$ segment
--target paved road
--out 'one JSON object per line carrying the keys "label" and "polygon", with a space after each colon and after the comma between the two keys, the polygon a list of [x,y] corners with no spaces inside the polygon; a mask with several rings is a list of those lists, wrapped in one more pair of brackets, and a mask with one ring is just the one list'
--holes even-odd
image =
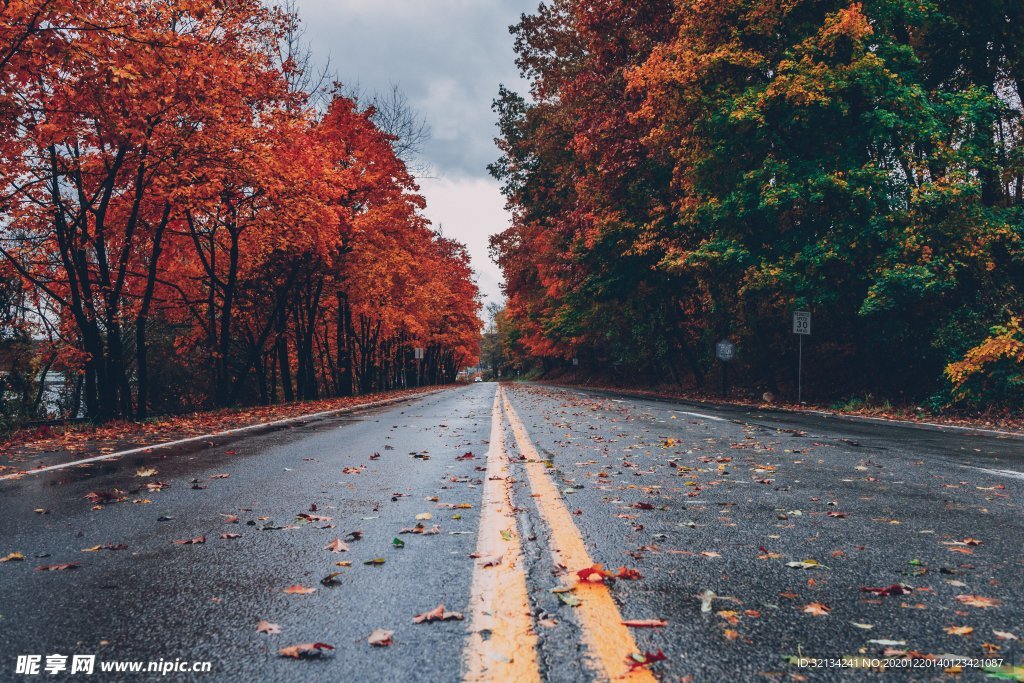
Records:
{"label": "paved road", "polygon": [[[268,681],[649,680],[937,680],[982,680],[977,668],[947,675],[933,667],[867,672],[800,668],[785,657],[831,658],[904,652],[1024,661],[1024,570],[1021,495],[1024,484],[1024,440],[797,415],[689,406],[601,393],[488,382],[250,438],[212,440],[202,448],[137,455],[0,482],[0,557],[20,551],[27,559],[0,565],[0,680],[83,679],[85,674],[16,676],[17,654],[96,654],[96,680],[159,680],[160,675],[100,673],[100,664],[115,661],[210,661],[211,673],[165,675],[164,680]],[[331,644],[330,656],[300,661],[278,656],[284,646],[314,642]],[[661,650],[667,658],[625,676],[628,654]],[[576,572],[596,562],[626,578],[579,583]],[[465,618],[412,623],[441,604]],[[374,647],[366,639],[376,629],[392,630],[392,646]],[[623,621],[654,619],[668,622],[657,628],[625,627]],[[278,635],[256,632],[261,619],[280,626]],[[36,566],[71,564],[74,569],[37,572]],[[317,589],[307,595],[283,592],[293,586]]]}

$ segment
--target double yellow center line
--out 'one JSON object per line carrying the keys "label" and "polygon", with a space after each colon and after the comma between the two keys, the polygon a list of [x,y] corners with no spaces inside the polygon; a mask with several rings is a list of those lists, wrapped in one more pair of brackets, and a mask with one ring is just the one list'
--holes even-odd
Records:
{"label": "double yellow center line", "polygon": [[[572,517],[504,389],[498,388],[492,410],[492,425],[477,550],[478,557],[472,581],[470,635],[465,649],[466,681],[541,681],[537,652],[537,637],[529,604],[521,545],[512,506],[507,453],[504,448],[503,407],[524,464],[533,498],[550,535],[549,542],[555,565],[563,565],[574,579],[575,572],[594,565]],[[630,670],[626,658],[638,649],[606,585],[602,583],[581,582],[574,591],[580,600],[576,613],[589,667],[596,680],[622,680],[630,683],[653,682],[655,677],[645,668]]]}

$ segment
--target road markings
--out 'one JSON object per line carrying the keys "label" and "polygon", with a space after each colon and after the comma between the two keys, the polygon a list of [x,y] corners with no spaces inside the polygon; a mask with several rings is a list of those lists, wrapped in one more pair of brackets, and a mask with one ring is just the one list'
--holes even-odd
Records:
{"label": "road markings", "polygon": [[[650,671],[640,668],[628,672],[627,657],[639,650],[621,615],[606,585],[602,583],[581,582],[574,592],[582,600],[576,609],[583,639],[598,674],[606,680],[623,680],[638,683],[652,683],[657,680]],[[501,387],[501,398],[521,455],[527,459],[524,465],[537,506],[551,533],[550,543],[556,564],[561,564],[573,572],[592,566],[594,563],[573,520],[536,449],[530,440],[526,429],[510,402],[505,391]]]}
{"label": "road markings", "polygon": [[700,413],[695,412],[679,411],[672,411],[672,412],[693,417],[709,420],[716,421],[724,422],[728,422],[730,420],[716,416]]}
{"label": "road markings", "polygon": [[49,472],[144,452],[156,449],[172,447],[211,438],[237,434],[256,429],[278,426],[293,422],[307,420],[369,408],[382,406],[403,401],[427,396],[446,391],[442,389],[422,393],[411,396],[405,396],[308,414],[286,418],[270,422],[260,423],[213,433],[133,448],[46,467],[22,471],[11,474],[0,476],[0,481]]}
{"label": "road markings", "polygon": [[[536,647],[537,637],[534,631],[516,521],[512,508],[507,455],[504,448],[504,432],[499,394],[496,390],[493,406],[491,430],[476,552],[477,558],[473,572],[470,601],[470,633],[463,655],[466,667],[464,681],[511,681],[527,683],[540,681]],[[502,531],[512,536],[511,541],[503,540]]]}
{"label": "road markings", "polygon": [[1012,470],[1000,469],[993,469],[968,465],[960,465],[960,467],[971,469],[999,476],[1006,476],[1024,480],[1024,473]]}

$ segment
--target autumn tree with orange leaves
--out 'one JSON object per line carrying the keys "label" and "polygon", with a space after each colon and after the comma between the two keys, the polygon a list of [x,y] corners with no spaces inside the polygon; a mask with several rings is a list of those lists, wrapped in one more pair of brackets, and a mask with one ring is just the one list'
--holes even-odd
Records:
{"label": "autumn tree with orange leaves", "polygon": [[812,394],[829,399],[860,393],[934,405],[1024,402],[1024,372],[1017,352],[1024,286],[1024,179],[1021,96],[1024,85],[1024,16],[1020,2],[998,1],[979,6],[942,0],[791,1],[715,0],[553,0],[513,27],[521,71],[532,83],[529,99],[504,90],[496,101],[503,156],[493,167],[515,214],[514,225],[491,242],[507,280],[507,314],[522,348],[551,368],[575,356],[595,371],[615,367],[644,382],[700,383],[714,362],[713,344],[724,337],[739,342],[739,377],[749,388],[784,395],[795,388],[796,345],[788,324],[794,309],[814,312]]}
{"label": "autumn tree with orange leaves", "polygon": [[0,14],[0,120],[9,132],[0,143],[0,276],[22,288],[21,324],[55,330],[61,367],[69,379],[70,413],[103,419],[235,404],[311,398],[411,385],[416,380],[409,357],[414,344],[432,349],[424,381],[450,382],[459,368],[474,361],[478,302],[465,255],[429,228],[415,182],[396,153],[397,140],[374,126],[372,112],[337,93],[326,111],[317,111],[310,96],[295,87],[297,63],[279,52],[296,19],[255,0],[73,3],[56,0],[12,0]]}

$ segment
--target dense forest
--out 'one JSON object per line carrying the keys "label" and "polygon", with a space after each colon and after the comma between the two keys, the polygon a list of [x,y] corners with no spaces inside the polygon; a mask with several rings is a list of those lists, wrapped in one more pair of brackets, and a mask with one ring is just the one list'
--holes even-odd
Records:
{"label": "dense forest", "polygon": [[202,408],[311,399],[453,380],[459,369],[475,361],[479,340],[478,295],[465,247],[434,230],[423,215],[424,202],[404,157],[423,130],[399,98],[359,98],[311,69],[294,12],[270,8],[257,0],[103,0],[5,0],[0,7],[0,351],[1,423],[54,415],[136,419]]}
{"label": "dense forest", "polygon": [[494,106],[499,118],[501,159],[492,166],[514,214],[514,224],[492,240],[492,251],[506,278],[507,307],[493,328],[503,330],[505,361],[551,369],[579,358],[580,367],[644,383],[706,384],[719,339],[737,343],[736,377],[749,388],[794,397],[798,346],[790,318],[797,309],[813,313],[813,332],[803,345],[807,386],[818,399],[866,394],[941,408],[1024,404],[1024,147],[1021,97],[1024,92],[1024,4],[1016,0],[863,0],[553,0],[512,28],[521,74],[531,82],[528,98],[502,88]]}

